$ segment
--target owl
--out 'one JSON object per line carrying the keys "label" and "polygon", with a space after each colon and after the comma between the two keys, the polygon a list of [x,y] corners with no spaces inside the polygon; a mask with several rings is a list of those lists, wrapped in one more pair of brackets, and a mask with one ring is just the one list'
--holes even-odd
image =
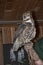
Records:
{"label": "owl", "polygon": [[30,11],[23,13],[23,14],[22,18],[23,16],[23,21],[21,25],[20,25],[15,33],[15,38],[13,39],[15,39],[13,43],[14,43],[13,46],[13,50],[15,51],[19,50],[17,49],[22,46],[23,45],[24,45],[29,42],[34,38],[36,34],[36,30],[33,18],[32,19],[32,15]]}

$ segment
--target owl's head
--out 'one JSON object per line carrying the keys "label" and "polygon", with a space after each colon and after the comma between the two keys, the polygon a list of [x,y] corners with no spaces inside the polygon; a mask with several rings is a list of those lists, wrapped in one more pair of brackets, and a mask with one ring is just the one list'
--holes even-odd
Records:
{"label": "owl's head", "polygon": [[24,13],[23,16],[23,21],[27,21],[28,20],[32,17],[32,13],[29,11],[28,11]]}
{"label": "owl's head", "polygon": [[34,21],[32,15],[33,14],[29,11],[28,11],[24,13],[23,16],[23,23],[31,23],[29,24],[34,25]]}

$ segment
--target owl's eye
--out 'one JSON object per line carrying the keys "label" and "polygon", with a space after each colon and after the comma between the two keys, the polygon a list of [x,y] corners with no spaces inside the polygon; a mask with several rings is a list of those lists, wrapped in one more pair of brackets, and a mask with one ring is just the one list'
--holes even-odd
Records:
{"label": "owl's eye", "polygon": [[26,18],[26,16],[23,17]]}

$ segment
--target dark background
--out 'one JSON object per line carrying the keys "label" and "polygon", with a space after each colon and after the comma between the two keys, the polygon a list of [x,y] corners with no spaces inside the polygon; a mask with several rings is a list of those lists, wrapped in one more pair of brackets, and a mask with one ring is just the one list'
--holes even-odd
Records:
{"label": "dark background", "polygon": [[[28,55],[27,54],[25,50],[24,49],[25,58],[23,59],[23,63],[20,63],[16,61],[12,62],[11,63],[10,56],[10,49],[11,49],[13,44],[3,44],[3,53],[4,65],[10,65],[8,64],[13,65],[29,65]],[[18,52],[18,51],[14,53],[17,55],[16,53]],[[23,48],[22,46],[19,50],[22,48]],[[25,60],[25,61],[24,62],[24,60]]]}
{"label": "dark background", "polygon": [[38,21],[39,19],[42,20],[43,18],[43,0],[0,0],[0,20],[9,20],[7,21],[12,20],[22,20],[22,14],[25,12],[31,10],[29,11],[34,11],[35,12],[35,16],[37,19]]}

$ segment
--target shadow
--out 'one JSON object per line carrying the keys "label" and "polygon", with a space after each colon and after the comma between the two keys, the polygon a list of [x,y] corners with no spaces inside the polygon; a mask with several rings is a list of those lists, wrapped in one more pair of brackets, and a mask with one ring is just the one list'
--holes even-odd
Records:
{"label": "shadow", "polygon": [[[14,52],[14,53],[16,57],[16,61],[11,61],[10,56],[10,49],[12,48],[13,44],[3,44],[3,53],[4,61],[4,65],[29,65],[29,62],[27,53],[24,48],[22,45],[22,47],[18,49],[19,50]],[[21,62],[24,62],[22,63],[18,62],[18,52],[21,51],[22,48],[24,51],[24,57]]]}
{"label": "shadow", "polygon": [[39,37],[40,29],[39,28],[39,24],[35,15],[35,13],[36,12],[32,11],[32,16],[35,22],[36,31],[36,35],[34,39],[32,40],[36,39],[36,41]]}

